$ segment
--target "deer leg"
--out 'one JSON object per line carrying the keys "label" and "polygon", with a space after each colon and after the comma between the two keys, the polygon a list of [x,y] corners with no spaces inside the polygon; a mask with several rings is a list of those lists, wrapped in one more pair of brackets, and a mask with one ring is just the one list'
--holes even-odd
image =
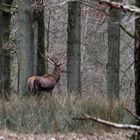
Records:
{"label": "deer leg", "polygon": [[50,91],[45,91],[45,94],[49,96],[52,95],[52,90]]}
{"label": "deer leg", "polygon": [[39,94],[39,90],[40,82],[37,80],[35,80],[34,83],[34,94],[37,95]]}
{"label": "deer leg", "polygon": [[49,97],[50,96],[52,95],[52,91],[51,89],[48,93]]}

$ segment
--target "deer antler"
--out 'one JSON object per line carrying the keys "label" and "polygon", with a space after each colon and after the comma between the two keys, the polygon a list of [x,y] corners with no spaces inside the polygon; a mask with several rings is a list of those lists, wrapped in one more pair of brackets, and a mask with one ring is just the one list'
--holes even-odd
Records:
{"label": "deer antler", "polygon": [[41,56],[45,59],[46,59],[51,63],[54,65],[56,65],[54,61],[53,60],[53,54],[51,54],[45,53],[45,55],[41,54]]}
{"label": "deer antler", "polygon": [[61,65],[64,63],[63,60],[58,60],[58,58],[54,57],[53,54],[49,54],[47,53],[44,55],[41,54],[42,57],[46,59],[51,63],[54,65],[60,66]]}

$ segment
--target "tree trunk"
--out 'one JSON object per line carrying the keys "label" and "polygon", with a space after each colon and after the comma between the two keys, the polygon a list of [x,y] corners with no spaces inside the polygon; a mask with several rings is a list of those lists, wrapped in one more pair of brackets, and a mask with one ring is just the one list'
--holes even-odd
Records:
{"label": "tree trunk", "polygon": [[67,85],[68,91],[72,92],[74,91],[78,93],[81,93],[81,83],[80,66],[80,47],[80,25],[81,19],[80,14],[81,6],[79,1],[71,1],[73,2],[68,2],[68,31],[67,50]]}
{"label": "tree trunk", "polygon": [[37,74],[40,75],[44,75],[45,73],[45,59],[40,55],[43,54],[45,53],[45,47],[44,40],[45,32],[44,34],[45,29],[44,18],[44,10],[42,10],[38,12],[37,15],[38,30],[38,44],[37,59]]}
{"label": "tree trunk", "polygon": [[[135,23],[135,37],[136,37],[135,41],[134,56],[135,66],[134,64],[135,70],[135,101],[136,113],[139,117],[140,115],[140,18],[136,18]],[[136,6],[140,8],[140,1],[138,0],[136,0]],[[139,123],[140,125],[140,122]]]}
{"label": "tree trunk", "polygon": [[[2,63],[3,79],[3,89],[4,93],[9,94],[10,92],[10,50],[8,49],[3,48],[2,51]],[[3,23],[2,32],[2,42],[3,46],[8,40],[9,42],[10,30],[10,24],[11,14],[9,13],[4,13],[3,11],[3,18],[2,22],[3,20],[2,25]]]}
{"label": "tree trunk", "polygon": [[34,56],[35,60],[34,63],[34,67],[36,66],[35,70],[37,75],[41,75],[40,76],[45,74],[45,59],[40,55],[43,54],[44,56],[45,50],[45,45],[44,40],[45,34],[45,30],[44,15],[43,1],[38,0],[35,2],[36,8],[34,10],[34,16],[33,14],[34,18]]}
{"label": "tree trunk", "polygon": [[33,30],[34,36],[34,74],[37,75],[37,58],[38,44],[38,23],[36,19],[32,22],[34,22],[34,32]]}
{"label": "tree trunk", "polygon": [[27,92],[27,80],[29,77],[29,76],[33,75],[33,66],[34,62],[33,57],[33,51],[34,53],[33,44],[32,24],[31,13],[31,0],[18,0],[18,16],[19,28],[18,32],[19,42],[19,53],[20,67],[19,88],[20,92],[24,92],[23,93]]}
{"label": "tree trunk", "polygon": [[[119,97],[119,75],[120,61],[119,63],[120,55],[120,49],[119,51],[120,45],[120,24],[119,26],[120,18],[120,11],[115,9],[112,9],[109,11],[110,15],[110,21],[108,23],[108,55],[107,72],[107,93],[108,97],[112,99],[114,97]],[[121,0],[116,0],[116,2],[119,1]]]}
{"label": "tree trunk", "polygon": [[[10,93],[10,49],[8,48],[1,47],[1,59],[0,57],[1,61],[0,59],[1,63],[1,70],[2,78],[1,87],[4,94],[5,95],[11,94]],[[10,24],[11,14],[9,13],[1,12],[1,22],[2,20],[1,25],[2,29],[1,30],[2,35],[1,38],[1,44],[2,46],[7,42],[9,41],[10,31]],[[4,3],[11,5],[12,5],[13,0],[3,0],[3,4]]]}
{"label": "tree trunk", "polygon": [[2,12],[0,10],[0,94],[2,94]]}

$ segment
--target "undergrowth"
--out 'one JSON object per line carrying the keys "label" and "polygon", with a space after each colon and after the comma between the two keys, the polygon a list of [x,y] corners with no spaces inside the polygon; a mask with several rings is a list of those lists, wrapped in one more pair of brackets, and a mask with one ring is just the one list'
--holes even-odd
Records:
{"label": "undergrowth", "polygon": [[67,94],[67,93],[57,95],[49,96],[45,95],[38,97],[19,95],[14,94],[9,97],[9,100],[0,99],[0,129],[7,129],[24,133],[42,133],[63,132],[78,131],[80,130],[87,131],[92,129],[97,126],[97,123],[90,121],[75,121],[71,119],[74,117],[78,117],[83,114],[87,114],[96,116],[101,118],[107,120],[120,123],[131,123],[132,119],[130,115],[124,110],[124,106],[130,108],[131,110],[133,106],[133,102],[131,98],[122,97],[119,101],[114,100],[112,104],[108,102],[106,97],[97,95],[85,97],[81,97]]}

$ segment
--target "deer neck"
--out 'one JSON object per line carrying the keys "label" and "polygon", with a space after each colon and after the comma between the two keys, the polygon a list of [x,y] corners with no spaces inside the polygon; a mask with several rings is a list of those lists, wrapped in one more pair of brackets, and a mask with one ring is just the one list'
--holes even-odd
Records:
{"label": "deer neck", "polygon": [[61,70],[60,67],[56,66],[55,67],[52,74],[55,76],[56,82],[58,82],[60,78],[60,74]]}

